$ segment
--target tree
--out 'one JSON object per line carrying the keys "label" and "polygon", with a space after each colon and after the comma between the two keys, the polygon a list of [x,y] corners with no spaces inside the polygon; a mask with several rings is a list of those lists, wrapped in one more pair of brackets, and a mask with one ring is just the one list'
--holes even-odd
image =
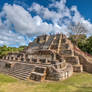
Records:
{"label": "tree", "polygon": [[69,33],[69,39],[70,37],[73,41],[74,39],[74,44],[78,45],[77,40],[82,37],[84,36],[82,35],[85,35],[88,31],[84,26],[82,23],[78,23],[74,25],[70,25],[69,28],[71,31]]}
{"label": "tree", "polygon": [[14,53],[18,52],[23,51],[25,46],[20,46],[19,48],[13,47],[8,47],[5,45],[3,46],[1,46],[0,49],[0,57],[4,56],[5,55],[6,55],[11,52],[16,52]]}
{"label": "tree", "polygon": [[92,54],[92,36],[88,38],[87,41],[87,52],[90,54]]}
{"label": "tree", "polygon": [[[78,35],[71,35],[69,38],[73,44],[77,45],[78,47],[78,43],[82,41],[85,42],[87,38],[86,35],[82,34]],[[78,37],[78,38],[77,39],[77,37]]]}

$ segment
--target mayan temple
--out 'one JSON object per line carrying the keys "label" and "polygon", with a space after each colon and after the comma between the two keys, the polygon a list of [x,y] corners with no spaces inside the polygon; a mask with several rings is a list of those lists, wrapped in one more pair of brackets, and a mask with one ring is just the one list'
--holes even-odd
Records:
{"label": "mayan temple", "polygon": [[0,72],[20,79],[27,80],[43,81],[44,80],[52,80],[56,81],[65,79],[69,77],[74,73],[72,72],[82,72],[84,71],[92,73],[92,65],[91,61],[90,56],[87,55],[83,53],[80,49],[73,45],[69,39],[63,34],[58,34],[54,35],[46,35],[38,36],[34,41],[29,43],[28,47],[24,49],[24,51],[17,53],[9,53],[8,55],[4,56],[0,59]]}

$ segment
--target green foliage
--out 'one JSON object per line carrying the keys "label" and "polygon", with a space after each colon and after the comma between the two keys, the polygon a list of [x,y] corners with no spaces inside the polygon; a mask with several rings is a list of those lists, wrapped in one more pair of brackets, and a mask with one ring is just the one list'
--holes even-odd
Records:
{"label": "green foliage", "polygon": [[13,47],[8,47],[5,45],[3,46],[1,46],[0,49],[0,57],[1,57],[8,54],[8,53],[12,52],[16,52],[23,51],[25,46],[20,46],[19,48]]}
{"label": "green foliage", "polygon": [[86,35],[82,34],[78,35],[71,35],[69,38],[74,44],[78,46],[78,42],[79,44],[82,40],[84,43],[86,39]]}
{"label": "green foliage", "polygon": [[88,38],[87,41],[87,46],[86,49],[87,47],[87,52],[91,54],[92,54],[92,36]]}
{"label": "green foliage", "polygon": [[[83,51],[88,53],[92,55],[92,36],[87,38],[85,35],[73,35],[68,38],[76,45]],[[77,38],[77,39],[76,40],[76,38]]]}

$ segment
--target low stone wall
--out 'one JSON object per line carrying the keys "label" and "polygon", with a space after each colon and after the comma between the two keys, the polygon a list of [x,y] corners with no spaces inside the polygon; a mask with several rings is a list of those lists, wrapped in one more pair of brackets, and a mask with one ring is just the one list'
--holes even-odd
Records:
{"label": "low stone wall", "polygon": [[53,67],[49,67],[47,73],[46,79],[48,80],[52,80],[56,81],[65,79],[71,76],[73,72],[73,70],[72,65],[68,64],[67,64],[66,68],[62,70],[63,69],[58,70]]}
{"label": "low stone wall", "polygon": [[4,62],[0,61],[0,69],[5,67],[6,62]]}
{"label": "low stone wall", "polygon": [[80,64],[84,65],[83,66],[83,70],[87,72],[92,73],[92,62],[91,64],[92,61],[88,61],[88,59],[84,56],[83,55],[76,52],[75,51],[75,56],[76,54],[79,58]]}

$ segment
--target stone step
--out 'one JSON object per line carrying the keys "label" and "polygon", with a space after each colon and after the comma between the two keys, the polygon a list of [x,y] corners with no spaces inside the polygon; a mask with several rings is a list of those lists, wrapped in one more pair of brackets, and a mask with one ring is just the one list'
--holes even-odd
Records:
{"label": "stone step", "polygon": [[27,74],[31,72],[32,71],[25,71],[27,72],[21,71],[18,72],[14,71],[9,71],[9,73],[15,74],[13,73],[18,74]]}
{"label": "stone step", "polygon": [[54,38],[54,36],[50,36],[45,44],[44,43],[43,49],[48,49]]}
{"label": "stone step", "polygon": [[14,75],[10,75],[12,76],[19,79],[24,80],[28,79],[26,78],[28,77],[22,77]]}
{"label": "stone step", "polygon": [[69,44],[65,43],[66,44],[63,44],[62,43],[61,48],[65,49],[69,49],[69,47],[70,49]]}
{"label": "stone step", "polygon": [[72,50],[63,50],[59,53],[62,55],[73,55],[73,54]]}
{"label": "stone step", "polygon": [[29,72],[24,72],[26,73],[22,72],[7,72],[10,74],[18,74],[25,75],[31,73]]}
{"label": "stone step", "polygon": [[79,64],[80,62],[79,61],[79,57],[77,56],[65,56],[64,59],[65,59],[67,63],[69,63],[73,65]]}
{"label": "stone step", "polygon": [[18,73],[9,73],[9,75],[13,76],[20,79],[27,79],[30,75],[30,73],[27,74],[23,73],[22,74]]}
{"label": "stone step", "polygon": [[22,77],[26,77],[27,76],[31,74],[17,74],[19,73],[13,74],[14,73],[9,73],[9,75],[14,75]]}
{"label": "stone step", "polygon": [[[18,64],[16,64],[16,66],[15,64],[13,68],[12,66],[12,68],[7,70],[3,70],[2,72],[11,76],[15,77],[19,79],[25,80],[26,79],[30,76],[30,74],[33,69],[32,67],[26,67],[24,64],[23,66]],[[18,65],[18,66],[17,67],[17,65]]]}
{"label": "stone step", "polygon": [[[27,67],[26,68],[24,67],[22,68],[21,66],[20,67],[17,67],[12,69],[32,69],[32,68],[28,68]],[[21,68],[20,67],[21,67]]]}
{"label": "stone step", "polygon": [[4,68],[0,69],[0,73],[1,72],[5,74],[7,74],[11,76],[15,77],[19,79],[24,79],[24,80],[28,78],[30,75],[30,74],[34,68],[35,66],[34,65],[30,65],[22,63],[14,63],[11,68]]}
{"label": "stone step", "polygon": [[8,73],[15,74],[22,74],[23,75],[30,74],[30,72],[10,72]]}
{"label": "stone step", "polygon": [[23,72],[31,71],[33,70],[29,70],[25,69],[25,70],[18,69],[16,70],[9,70],[13,72],[13,71],[18,72],[22,71]]}

